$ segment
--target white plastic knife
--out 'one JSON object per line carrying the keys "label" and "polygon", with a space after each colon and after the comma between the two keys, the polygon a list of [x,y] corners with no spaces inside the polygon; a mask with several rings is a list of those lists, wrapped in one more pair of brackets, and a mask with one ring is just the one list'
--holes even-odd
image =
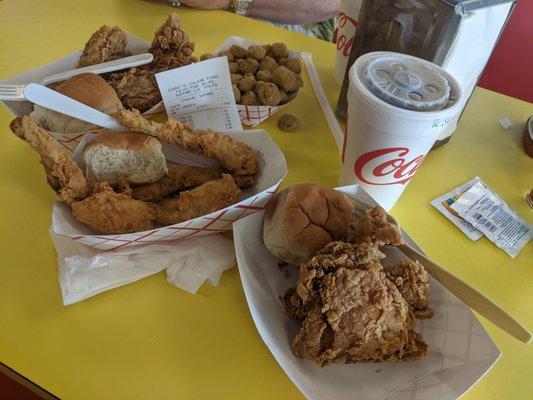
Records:
{"label": "white plastic knife", "polygon": [[119,131],[127,131],[128,129],[118,123],[116,119],[110,116],[73,99],[44,86],[32,83],[25,86],[24,91],[24,96],[28,101],[46,108],[104,128]]}

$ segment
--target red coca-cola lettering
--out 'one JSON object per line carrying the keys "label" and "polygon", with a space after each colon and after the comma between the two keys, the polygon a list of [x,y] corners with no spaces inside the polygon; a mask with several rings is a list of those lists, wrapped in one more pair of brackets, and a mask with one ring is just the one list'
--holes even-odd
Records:
{"label": "red coca-cola lettering", "polygon": [[349,57],[350,53],[354,40],[354,36],[347,37],[344,32],[344,28],[346,24],[352,25],[353,27],[357,27],[357,21],[340,11],[339,16],[339,23],[337,27],[334,32],[333,39],[333,43],[336,43],[337,50],[341,50],[344,56]]}
{"label": "red coca-cola lettering", "polygon": [[[381,185],[406,184],[413,176],[425,157],[424,155],[419,155],[407,162],[405,157],[409,154],[410,149],[403,147],[395,147],[382,149],[365,153],[358,157],[354,164],[354,173],[362,182],[373,185]],[[365,176],[369,171],[365,172],[365,168],[368,164],[372,168],[370,176]],[[390,175],[391,179],[383,181],[379,181],[375,178],[389,177]],[[374,161],[376,165],[370,165]]]}

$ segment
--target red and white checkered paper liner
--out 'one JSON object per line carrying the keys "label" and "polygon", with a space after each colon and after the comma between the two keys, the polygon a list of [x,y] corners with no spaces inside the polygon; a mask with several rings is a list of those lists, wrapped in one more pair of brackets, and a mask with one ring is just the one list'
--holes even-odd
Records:
{"label": "red and white checkered paper liner", "polygon": [[[501,354],[472,312],[467,306],[431,277],[429,302],[436,315],[430,320],[417,320],[417,327],[430,347],[428,355],[424,360],[409,362],[387,363],[367,363],[343,365],[331,365],[321,368],[310,361],[294,358],[291,349],[291,343],[299,328],[299,323],[287,317],[278,298],[296,282],[298,273],[294,271],[289,279],[283,277],[277,265],[279,261],[264,246],[262,238],[262,224],[264,213],[260,212],[234,223],[234,240],[240,276],[251,314],[261,337],[281,367],[303,394],[310,399],[363,400],[381,399],[394,400],[448,400],[457,399],[481,378],[494,364]],[[358,198],[372,204],[376,204],[364,190],[354,185],[337,189],[352,197]],[[384,261],[385,265],[395,264],[405,256],[395,248],[386,248],[387,257]],[[418,246],[403,232],[406,241],[413,246]]]}
{"label": "red and white checkered paper liner", "polygon": [[[81,50],[48,64],[33,69],[6,79],[2,82],[9,83],[20,83],[25,84],[38,82],[49,75],[70,70],[75,69],[81,53]],[[55,138],[70,151],[74,152],[86,132],[68,134],[52,133]],[[3,101],[4,105],[14,114],[18,116],[29,115],[33,110],[33,106],[31,102],[27,101]],[[128,38],[128,42],[127,49],[133,54],[138,54],[146,52],[150,44],[130,34],[127,34]],[[144,113],[144,115],[150,115],[164,110],[162,101],[156,105],[151,109]]]}
{"label": "red and white checkered paper liner", "polygon": [[[240,142],[246,143],[260,154],[260,169],[257,175],[257,182],[255,186],[243,191],[239,202],[223,209],[185,222],[136,233],[116,235],[102,235],[96,234],[87,226],[74,218],[69,208],[62,203],[55,203],[52,215],[52,228],[53,232],[70,238],[78,242],[98,250],[107,251],[150,243],[165,242],[185,238],[223,232],[232,230],[232,223],[242,218],[262,210],[273,195],[287,171],[286,159],[281,151],[264,130],[248,131],[240,131],[226,132]],[[178,149],[174,146],[165,145],[163,150],[168,161],[194,165],[189,161],[184,161],[181,157],[183,150]],[[86,136],[73,158],[79,162],[79,156],[85,143],[90,136]]]}
{"label": "red and white checkered paper liner", "polygon": [[[271,116],[293,100],[297,96],[295,95],[290,97],[289,101],[283,105],[275,106],[250,106],[237,104],[237,107],[242,124],[253,127],[259,124]],[[230,47],[235,44],[247,49],[250,45],[261,45],[261,43],[256,42],[237,36],[231,36],[212,52],[215,55],[222,51],[229,50]],[[288,51],[291,58],[300,58],[302,53],[290,50]]]}

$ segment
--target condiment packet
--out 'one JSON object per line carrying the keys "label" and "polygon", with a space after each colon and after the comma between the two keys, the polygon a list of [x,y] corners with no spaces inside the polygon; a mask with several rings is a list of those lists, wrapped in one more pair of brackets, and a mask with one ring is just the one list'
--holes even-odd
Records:
{"label": "condiment packet", "polygon": [[512,210],[507,205],[504,201],[487,187],[483,182],[479,181],[459,197],[451,207],[454,210],[463,218],[486,235],[489,239],[513,258],[517,256],[520,251],[529,241],[533,235],[532,226],[528,224],[523,220]]}
{"label": "condiment packet", "polygon": [[456,211],[452,209],[452,205],[456,202],[461,195],[477,183],[482,181],[477,177],[470,181],[431,201],[431,204],[455,225],[466,235],[472,240],[475,241],[482,237],[484,233],[477,229],[470,223],[461,217]]}
{"label": "condiment packet", "polygon": [[219,57],[167,71],[161,72],[155,75],[164,103],[167,115],[191,126],[196,129],[235,130],[242,130],[241,122],[235,101],[230,76],[228,62],[226,57]]}

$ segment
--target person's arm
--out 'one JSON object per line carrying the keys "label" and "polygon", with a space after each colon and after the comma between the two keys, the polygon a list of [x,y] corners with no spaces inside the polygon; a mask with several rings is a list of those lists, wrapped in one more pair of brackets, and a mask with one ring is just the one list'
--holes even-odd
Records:
{"label": "person's arm", "polygon": [[[340,0],[254,0],[249,16],[286,23],[295,24],[317,22],[326,20],[337,15],[340,4]],[[182,4],[195,8],[212,9],[229,9],[231,5],[231,0],[181,0]]]}
{"label": "person's arm", "polygon": [[254,17],[292,24],[319,22],[332,18],[338,14],[341,0],[255,0],[249,15]]}

